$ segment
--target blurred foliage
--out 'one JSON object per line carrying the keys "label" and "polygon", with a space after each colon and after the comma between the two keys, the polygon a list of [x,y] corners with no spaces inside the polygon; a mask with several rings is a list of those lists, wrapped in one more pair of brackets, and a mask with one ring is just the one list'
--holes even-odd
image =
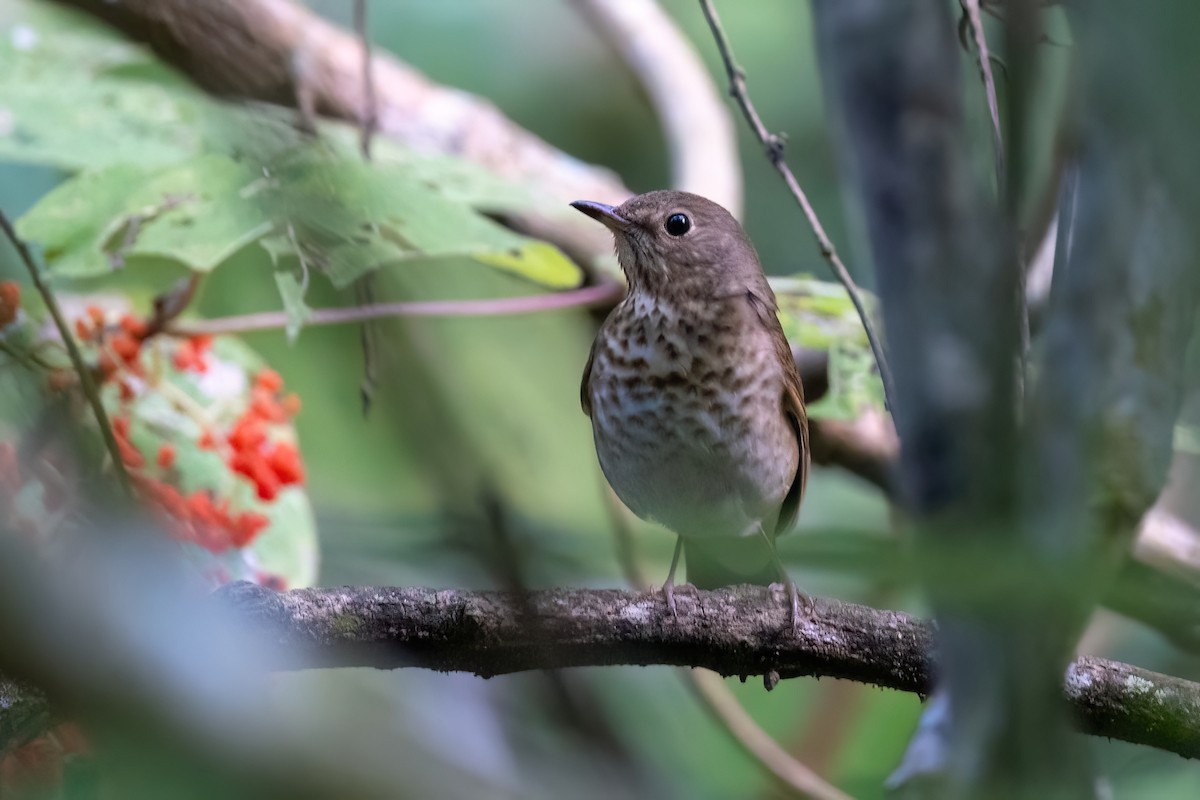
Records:
{"label": "blurred foliage", "polygon": [[[209,270],[193,312],[209,318],[284,307],[297,325],[308,309],[349,302],[339,289],[372,270],[380,297],[433,300],[511,296],[575,283],[579,273],[556,250],[503,229],[475,210],[548,208],[546,199],[453,158],[420,156],[378,140],[372,167],[358,161],[352,128],[321,124],[319,143],[299,135],[288,111],[212,101],[147,53],[80,15],[38,0],[0,0],[0,204],[42,248],[58,286],[75,291],[117,290],[143,304],[187,270]],[[621,585],[589,427],[578,407],[578,380],[596,324],[589,313],[568,310],[509,318],[393,319],[377,323],[382,381],[369,418],[359,409],[360,333],[355,327],[311,328],[294,345],[279,331],[242,337],[305,401],[296,423],[321,534],[321,582],[496,586]],[[485,682],[459,675],[345,670],[280,676],[273,693],[302,729],[318,729],[349,750],[420,770],[417,786],[442,796],[772,798],[781,792],[700,708],[669,668],[632,668],[508,676]],[[521,124],[581,159],[613,165],[635,191],[667,185],[667,152],[635,81],[565,2],[555,0],[370,3],[373,40],[438,80],[486,96]],[[784,0],[721,4],[725,21],[769,128],[787,132],[791,162],[858,280],[870,284],[858,222],[844,213],[821,100],[807,6]],[[794,680],[767,694],[756,681],[732,687],[765,729],[804,760],[815,735],[835,753],[821,768],[858,798],[882,797],[882,781],[900,757],[921,707],[915,697],[852,686],[854,700],[823,707],[831,681]],[[879,495],[844,475],[819,470],[811,479],[798,533],[780,540],[781,552],[805,591],[894,607],[920,608],[905,586],[845,557],[826,570],[812,567],[810,534],[852,530],[890,536],[891,518]],[[790,283],[781,297],[788,334],[806,344],[832,347],[832,397],[817,411],[843,418],[880,399],[868,352],[843,295],[815,281]],[[826,275],[825,267],[794,204],[750,137],[739,127],[746,181],[746,225],[770,273]],[[1098,741],[1093,746],[1122,796],[1180,798],[1196,775],[1171,756]],[[1115,651],[1150,665],[1172,657],[1157,638],[1110,618],[1103,625]],[[1046,142],[1056,128],[1066,53],[1047,47],[1046,90],[1031,121]],[[673,539],[649,525],[636,524],[634,539],[652,574],[665,576]],[[718,59],[694,1],[663,2],[713,68]],[[967,80],[980,171],[991,170],[986,118],[977,82]],[[311,0],[310,5],[346,25],[352,5],[343,0]],[[143,767],[148,796],[170,774]],[[18,265],[0,244],[0,273],[9,278]],[[486,510],[499,498],[503,524]],[[331,280],[306,281],[309,268]]]}

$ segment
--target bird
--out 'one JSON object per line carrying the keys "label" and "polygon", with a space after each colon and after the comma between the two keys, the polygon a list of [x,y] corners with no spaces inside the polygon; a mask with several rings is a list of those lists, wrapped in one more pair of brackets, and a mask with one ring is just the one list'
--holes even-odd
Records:
{"label": "bird", "polygon": [[571,203],[574,208],[606,226],[614,235],[616,255],[629,285],[625,296],[600,326],[584,369],[580,393],[583,411],[591,420],[596,451],[603,474],[620,500],[638,517],[662,525],[677,536],[668,578],[662,588],[670,614],[677,618],[674,575],[683,553],[689,583],[702,590],[743,583],[784,583],[789,593],[793,629],[801,618],[801,594],[780,561],[774,539],[794,525],[804,493],[809,467],[808,425],[802,381],[777,315],[777,303],[753,245],[738,221],[722,206],[701,196],[681,191],[654,191],[634,196],[618,206],[584,200]]}

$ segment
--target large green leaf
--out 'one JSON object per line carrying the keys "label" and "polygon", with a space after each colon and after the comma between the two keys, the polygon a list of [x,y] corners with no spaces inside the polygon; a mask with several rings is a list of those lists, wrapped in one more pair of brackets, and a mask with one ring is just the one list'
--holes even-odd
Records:
{"label": "large green leaf", "polygon": [[[78,175],[51,192],[17,223],[21,235],[42,245],[50,268],[58,275],[74,277],[99,276],[137,260],[177,262],[198,271],[213,270],[241,248],[279,230],[294,230],[306,256],[322,267],[335,286],[344,287],[369,271],[411,259],[465,256],[558,289],[578,284],[579,270],[555,247],[518,235],[411,179],[401,167],[342,159],[315,146],[304,146],[281,164],[247,164],[216,153],[160,169],[120,165]],[[287,254],[288,240],[274,235],[269,241],[276,257]]]}
{"label": "large green leaf", "polygon": [[172,260],[199,272],[213,269],[242,247],[271,232],[273,225],[260,204],[245,195],[254,176],[244,167],[221,155],[209,155],[161,170],[120,165],[81,174],[57,187],[17,222],[20,235],[43,246],[47,262],[55,274],[72,277],[87,277],[105,274],[140,258]]}
{"label": "large green leaf", "polygon": [[274,173],[278,179],[267,203],[274,203],[273,214],[296,227],[304,247],[324,256],[327,273],[336,286],[344,287],[371,270],[412,257],[430,258],[465,256],[558,289],[577,285],[581,273],[556,247],[520,236],[440,194],[423,181],[417,180],[405,166],[390,163],[372,164],[339,158],[308,148],[289,159]]}
{"label": "large green leaf", "polygon": [[321,122],[317,139],[297,131],[294,113],[268,106],[226,104],[208,96],[140,48],[81,12],[32,0],[6,0],[0,8],[0,157],[84,171],[47,197],[21,221],[22,235],[43,245],[52,269],[60,276],[91,278],[132,262],[174,262],[202,272],[216,268],[243,246],[292,225],[306,254],[340,288],[372,270],[410,260],[465,256],[552,288],[576,286],[581,275],[558,249],[517,235],[477,212],[569,212],[565,207],[497,177],[477,165],[451,157],[419,155],[385,139],[377,142],[375,163],[361,162],[352,126]]}

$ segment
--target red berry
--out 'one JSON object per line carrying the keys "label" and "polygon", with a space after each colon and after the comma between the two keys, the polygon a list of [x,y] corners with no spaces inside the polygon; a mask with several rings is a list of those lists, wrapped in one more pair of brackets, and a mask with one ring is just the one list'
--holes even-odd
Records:
{"label": "red berry", "polygon": [[246,546],[265,528],[269,525],[269,519],[263,515],[251,512],[244,512],[238,516],[231,532],[234,547],[241,548]]}
{"label": "red berry", "polygon": [[47,378],[47,386],[48,390],[55,393],[64,391],[75,383],[75,373],[68,369],[57,369],[50,372]]}
{"label": "red berry", "polygon": [[127,467],[135,469],[140,468],[145,465],[145,460],[139,450],[135,447],[125,438],[117,438],[117,444],[121,459]]}
{"label": "red berry", "polygon": [[301,399],[294,393],[290,393],[281,400],[281,407],[286,415],[290,418],[296,416],[301,409]]}
{"label": "red berry", "polygon": [[279,391],[283,388],[283,381],[278,372],[268,368],[258,372],[255,378],[255,387],[262,389],[273,394]]}
{"label": "red berry", "polygon": [[120,320],[120,326],[124,332],[138,340],[145,338],[147,331],[147,327],[145,322],[130,314],[124,314]]}
{"label": "red berry", "polygon": [[110,344],[114,352],[123,361],[127,364],[134,361],[139,355],[141,346],[140,341],[136,339],[127,333],[122,332],[113,337]]}
{"label": "red berry", "polygon": [[237,451],[248,451],[257,449],[266,439],[266,430],[261,423],[251,418],[243,417],[235,426],[228,438],[229,444]]}
{"label": "red berry", "polygon": [[20,307],[21,293],[20,285],[13,281],[0,281],[0,328],[5,327],[15,320]]}
{"label": "red berry", "polygon": [[252,464],[253,474],[250,478],[255,482],[258,499],[269,502],[276,498],[281,488],[281,483],[275,473],[271,470],[263,459],[259,458]]}
{"label": "red berry", "polygon": [[274,448],[268,459],[268,463],[282,485],[302,483],[305,477],[305,470],[299,454],[295,447],[288,443],[280,443]]}
{"label": "red berry", "polygon": [[176,450],[170,443],[165,443],[160,446],[156,459],[158,466],[165,470],[171,469],[175,462],[176,456]]}
{"label": "red berry", "polygon": [[108,352],[101,352],[98,358],[98,368],[101,375],[101,382],[105,381],[115,373],[117,369],[117,363]]}

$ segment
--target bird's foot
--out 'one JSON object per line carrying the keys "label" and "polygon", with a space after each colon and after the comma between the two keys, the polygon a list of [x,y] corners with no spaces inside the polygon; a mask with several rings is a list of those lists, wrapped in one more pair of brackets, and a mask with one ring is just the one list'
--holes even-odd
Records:
{"label": "bird's foot", "polygon": [[678,615],[674,592],[674,581],[669,577],[668,580],[663,584],[662,589],[666,602],[668,608],[673,618],[677,620]]}
{"label": "bird's foot", "polygon": [[800,591],[794,582],[789,579],[785,584],[772,584],[772,590],[778,588],[787,590],[790,608],[790,618],[793,634],[799,635],[800,621],[812,615],[815,607],[813,600],[808,594]]}

